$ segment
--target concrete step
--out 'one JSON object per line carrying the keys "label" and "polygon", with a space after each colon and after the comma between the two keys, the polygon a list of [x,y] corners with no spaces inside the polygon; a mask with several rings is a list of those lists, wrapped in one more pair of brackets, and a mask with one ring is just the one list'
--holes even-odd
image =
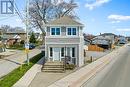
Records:
{"label": "concrete step", "polygon": [[64,70],[63,66],[62,68],[45,68],[44,66],[43,70]]}
{"label": "concrete step", "polygon": [[64,66],[62,65],[44,65],[44,68],[64,68]]}
{"label": "concrete step", "polygon": [[42,72],[46,72],[53,73],[62,73],[66,71],[63,70],[42,70]]}
{"label": "concrete step", "polygon": [[64,65],[64,63],[58,62],[46,62],[45,65]]}
{"label": "concrete step", "polygon": [[55,61],[57,62],[46,62],[43,67],[42,70],[44,72],[64,72],[64,67],[63,62]]}
{"label": "concrete step", "polygon": [[61,66],[65,64],[52,63],[46,63],[44,64],[49,66],[50,65],[55,65],[53,66],[57,65],[60,66],[61,64]]}

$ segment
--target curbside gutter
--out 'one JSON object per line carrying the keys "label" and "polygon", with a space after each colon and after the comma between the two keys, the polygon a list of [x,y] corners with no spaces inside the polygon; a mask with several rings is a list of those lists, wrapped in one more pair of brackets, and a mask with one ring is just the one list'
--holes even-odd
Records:
{"label": "curbside gutter", "polygon": [[71,74],[70,74],[67,76],[57,81],[51,85],[47,87],[80,87],[87,81],[97,74],[99,72],[107,65],[112,61],[116,60],[118,55],[122,49],[125,49],[123,48],[127,45],[125,45],[119,48],[120,49],[115,50],[112,52],[103,57],[102,57],[96,61],[95,61],[92,63],[78,70]]}

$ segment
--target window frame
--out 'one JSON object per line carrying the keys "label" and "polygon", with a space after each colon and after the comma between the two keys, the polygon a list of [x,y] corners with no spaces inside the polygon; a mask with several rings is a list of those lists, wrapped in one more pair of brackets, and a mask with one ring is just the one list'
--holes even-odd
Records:
{"label": "window frame", "polygon": [[[69,36],[77,36],[78,32],[77,27],[71,27],[66,27],[66,35]],[[73,35],[73,29],[75,28],[76,30],[76,35]],[[71,35],[68,34],[68,29],[71,28]]]}
{"label": "window frame", "polygon": [[[61,35],[61,27],[56,27],[50,27],[50,36],[59,36]],[[52,35],[52,29],[54,28],[55,30],[54,35]],[[59,28],[60,32],[59,31],[59,35],[57,35],[57,30],[56,32],[57,28]]]}

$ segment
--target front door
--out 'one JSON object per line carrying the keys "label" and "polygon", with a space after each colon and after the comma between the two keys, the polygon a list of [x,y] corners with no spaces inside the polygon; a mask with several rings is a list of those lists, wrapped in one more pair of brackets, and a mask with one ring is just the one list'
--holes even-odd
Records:
{"label": "front door", "polygon": [[60,61],[60,48],[54,48],[53,55],[54,53],[53,60],[54,61]]}

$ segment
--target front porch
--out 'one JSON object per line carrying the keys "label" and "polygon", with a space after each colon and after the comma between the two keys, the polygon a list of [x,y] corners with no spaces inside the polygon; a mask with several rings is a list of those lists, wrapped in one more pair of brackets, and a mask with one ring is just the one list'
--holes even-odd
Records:
{"label": "front porch", "polygon": [[57,61],[64,62],[66,64],[72,64],[77,65],[77,54],[76,56],[77,52],[77,48],[75,47],[48,47],[48,56],[47,61],[53,62]]}

